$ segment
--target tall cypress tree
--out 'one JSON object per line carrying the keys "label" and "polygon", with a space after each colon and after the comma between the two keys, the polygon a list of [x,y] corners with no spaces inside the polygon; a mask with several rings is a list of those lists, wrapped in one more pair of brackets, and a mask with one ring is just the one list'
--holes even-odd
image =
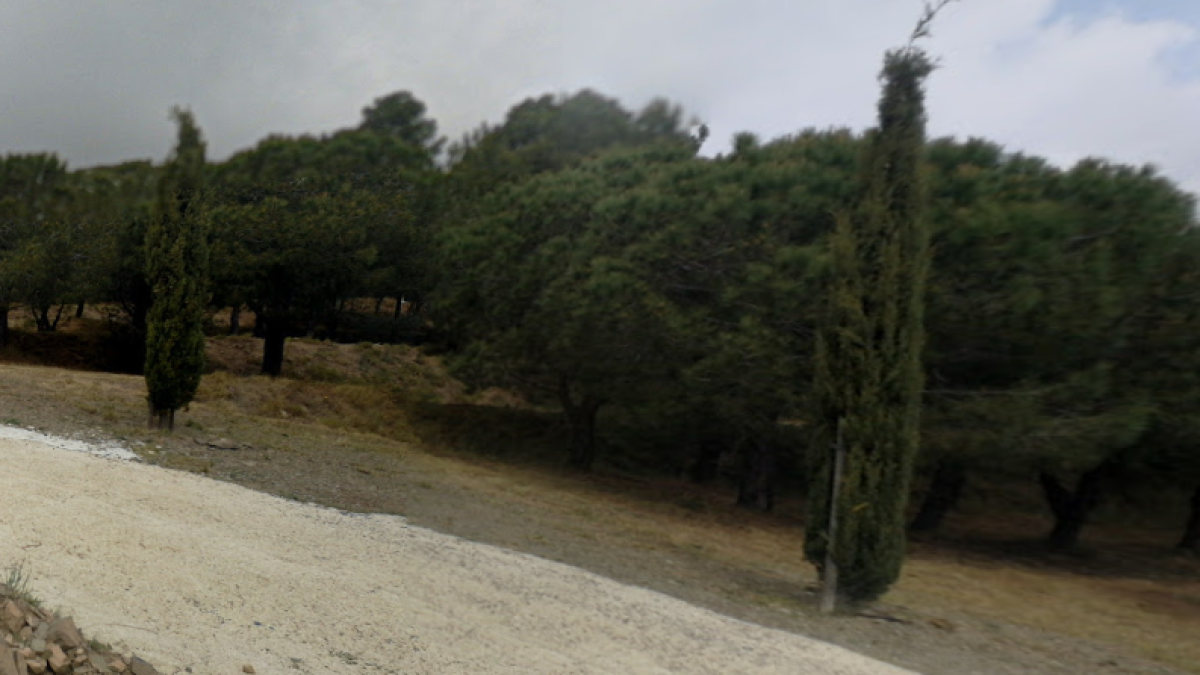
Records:
{"label": "tall cypress tree", "polygon": [[[839,596],[852,601],[870,601],[882,595],[898,579],[905,552],[905,510],[918,441],[922,370],[924,284],[929,263],[928,229],[922,217],[926,199],[922,171],[926,124],[923,83],[934,67],[929,57],[911,45],[887,53],[881,75],[883,90],[878,107],[879,127],[870,134],[863,159],[859,203],[840,219],[831,240],[833,269],[827,318],[818,338],[814,384],[820,471],[815,472],[805,546],[807,557],[819,567],[825,565],[829,533],[830,508],[836,509],[838,525],[832,539],[832,559],[838,571]],[[823,451],[840,444],[844,459],[836,504],[831,504],[835,453]]]}
{"label": "tall cypress tree", "polygon": [[208,289],[208,252],[206,220],[200,205],[205,167],[205,141],[189,110],[172,109],[172,116],[178,127],[177,145],[166,165],[159,187],[155,213],[146,233],[146,273],[154,298],[147,319],[147,352],[145,368],[150,416],[149,425],[153,428],[173,428],[175,411],[191,402],[198,387],[204,365],[204,323]]}

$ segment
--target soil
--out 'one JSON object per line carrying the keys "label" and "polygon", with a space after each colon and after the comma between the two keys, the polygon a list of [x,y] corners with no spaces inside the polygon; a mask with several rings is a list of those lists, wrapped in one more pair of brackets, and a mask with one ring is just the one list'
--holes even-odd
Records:
{"label": "soil", "polygon": [[[746,626],[676,603],[661,606],[652,591],[776,632],[753,632],[754,653],[768,643],[798,658],[810,643],[802,635],[844,646],[852,651],[927,675],[1169,675],[1183,673],[1129,654],[1111,645],[990,619],[964,608],[940,608],[935,615],[888,602],[863,612],[818,617],[812,610],[814,579],[802,560],[799,535],[793,549],[762,551],[761,562],[735,549],[778,544],[780,528],[794,529],[795,523],[729,509],[726,513],[694,512],[689,507],[629,499],[632,478],[580,476],[441,452],[364,434],[324,431],[289,419],[242,416],[214,404],[180,416],[181,428],[173,436],[153,435],[140,429],[139,378],[6,367],[23,371],[0,381],[0,422],[103,441],[117,437],[130,445],[146,462],[205,475],[204,479],[171,472],[171,487],[154,498],[168,498],[179,487],[211,496],[193,506],[199,513],[226,501],[251,504],[272,516],[345,528],[347,522],[377,524],[396,538],[417,537],[431,551],[448,546],[456,553],[433,563],[449,569],[478,563],[528,565],[527,572],[511,572],[534,603],[507,595],[509,605],[474,596],[468,603],[504,608],[504,612],[533,611],[533,606],[549,601],[558,611],[591,595],[579,589],[602,587],[620,597],[623,609],[605,605],[608,619],[617,627],[654,607],[655,624],[699,621],[693,635],[705,643],[743,637]],[[148,588],[140,619],[130,625],[182,631],[184,623],[208,616],[200,628],[213,635],[214,643],[196,642],[160,654],[165,664],[195,662],[199,648],[215,659],[220,645],[251,629],[244,622],[227,624],[238,599],[240,574],[185,583],[188,594],[212,586],[200,616],[189,612],[163,623],[178,608],[179,596],[158,598]],[[217,542],[232,530],[189,519],[182,530],[156,520],[151,536],[128,524],[120,524],[130,550],[157,540],[159,560],[132,569],[173,568],[197,555],[201,562],[216,554]],[[87,583],[66,576],[44,587],[43,593],[77,603],[86,587],[109,598],[94,606],[99,620],[106,603],[126,602],[120,583],[142,583],[140,576],[100,577]],[[301,612],[324,636],[372,619],[361,613],[323,618],[305,593],[261,596],[274,612]],[[478,669],[462,672],[493,672],[550,653],[519,644],[493,642],[501,652],[522,655],[500,663],[478,651],[463,658]],[[125,474],[90,477],[74,488],[91,490],[74,506],[114,517],[108,502],[98,501],[106,489],[117,490]],[[233,557],[259,558],[255,541],[276,541],[269,522],[227,547]],[[360,551],[373,570],[389,574],[403,548],[394,543]],[[457,625],[440,615],[447,630],[457,630],[455,645],[501,639],[469,627],[480,617],[464,614]],[[606,642],[606,654],[652,649],[638,636],[653,625],[638,623],[639,629]],[[65,386],[91,390],[90,398],[111,396],[111,405],[84,409],[61,394]],[[344,547],[335,537],[303,554],[326,556],[323,584]],[[664,672],[705,672],[709,651],[702,659],[657,662]],[[599,654],[575,653],[573,643],[558,643],[558,659],[569,655],[590,668],[602,668]],[[746,661],[713,661],[724,664],[722,672],[768,672]],[[62,473],[34,494],[37,499],[73,493],[58,486]],[[351,513],[382,514],[356,520],[304,505],[314,502]],[[159,518],[117,499],[122,518]],[[374,672],[323,670],[328,653],[306,652],[296,657],[323,664],[312,672]],[[470,549],[478,562],[462,563],[467,540],[502,548]],[[208,534],[194,544],[172,544],[194,527]],[[647,662],[628,661],[615,672],[653,672]],[[538,583],[561,583],[560,597],[537,595]],[[410,588],[403,573],[377,587]],[[298,503],[233,490],[222,481]],[[277,573],[264,561],[255,573],[270,578]],[[426,663],[450,668],[443,652]],[[544,566],[541,560],[565,563],[580,570]],[[80,625],[106,639],[105,626]],[[150,466],[119,470],[149,476]],[[278,554],[285,571],[298,560]],[[405,643],[432,650],[428,632],[421,643]],[[825,672],[795,666],[778,672]],[[679,623],[672,640],[693,628]],[[368,593],[366,588],[342,589],[339,594]],[[547,673],[568,661],[546,661]],[[703,530],[709,542],[684,534]],[[427,582],[451,594],[445,582]],[[433,531],[461,539],[434,538]],[[354,563],[353,576],[367,573]]]}

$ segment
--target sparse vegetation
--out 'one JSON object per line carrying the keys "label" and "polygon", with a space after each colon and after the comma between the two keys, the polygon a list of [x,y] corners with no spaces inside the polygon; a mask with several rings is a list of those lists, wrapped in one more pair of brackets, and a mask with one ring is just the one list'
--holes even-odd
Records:
{"label": "sparse vegetation", "polygon": [[42,607],[42,601],[31,589],[32,569],[28,567],[26,561],[22,561],[5,568],[5,579],[4,584],[7,588],[9,593],[33,607]]}

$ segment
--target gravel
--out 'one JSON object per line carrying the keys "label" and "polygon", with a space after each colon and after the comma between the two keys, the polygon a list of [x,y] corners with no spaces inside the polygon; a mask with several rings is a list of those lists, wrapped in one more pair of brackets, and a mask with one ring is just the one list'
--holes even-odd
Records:
{"label": "gravel", "polygon": [[8,427],[0,430],[0,545],[32,565],[34,590],[52,607],[64,607],[88,634],[148,660],[164,673],[239,673],[248,665],[260,673],[699,673],[728,674],[900,675],[908,672],[809,638],[742,622],[645,589],[622,584],[573,567],[415,527],[396,516],[351,514],[274,497],[230,484],[134,461],[134,453],[113,443],[97,446]]}

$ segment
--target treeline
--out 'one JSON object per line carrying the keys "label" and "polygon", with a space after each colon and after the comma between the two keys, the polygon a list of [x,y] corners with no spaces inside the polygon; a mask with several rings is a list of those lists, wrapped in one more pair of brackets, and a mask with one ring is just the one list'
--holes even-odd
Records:
{"label": "treeline", "polygon": [[[839,215],[862,200],[861,159],[870,137],[845,129],[811,129],[771,141],[739,133],[729,153],[713,158],[698,156],[707,131],[661,99],[637,111],[587,90],[525,100],[503,119],[447,144],[421,102],[407,92],[391,93],[365,108],[360,125],[322,136],[270,137],[222,162],[208,162],[196,207],[208,234],[210,310],[248,308],[265,343],[263,373],[279,375],[288,336],[345,334],[349,300],[394,298],[414,309],[420,338],[444,350],[456,375],[476,386],[501,386],[560,409],[571,436],[564,457],[582,470],[601,460],[735,485],[739,505],[770,510],[781,487],[801,485],[827,450],[811,442],[815,353],[834,269],[830,245]],[[1089,159],[1065,169],[980,139],[937,139],[923,149],[932,263],[926,283],[919,506],[913,529],[936,530],[973,476],[1027,477],[1039,485],[1055,523],[1049,542],[1070,549],[1105,496],[1146,484],[1197,494],[1179,547],[1200,551],[1200,252],[1194,198],[1154,170]],[[39,331],[53,331],[63,315],[89,303],[113,308],[113,331],[143,351],[153,295],[147,278],[146,239],[165,166],[146,161],[71,171],[54,155],[7,155],[0,163],[0,317],[19,304],[33,313]]]}

